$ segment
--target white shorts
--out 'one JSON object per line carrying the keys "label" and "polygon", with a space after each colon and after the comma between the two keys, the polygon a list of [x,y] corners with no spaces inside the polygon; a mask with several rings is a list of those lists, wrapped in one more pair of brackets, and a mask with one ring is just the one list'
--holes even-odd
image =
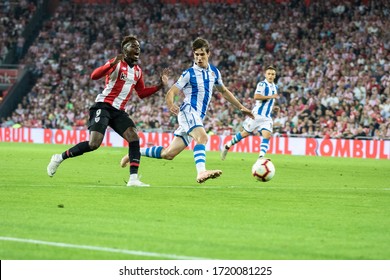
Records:
{"label": "white shorts", "polygon": [[245,120],[243,124],[243,128],[248,132],[251,133],[255,131],[257,128],[257,131],[261,132],[262,130],[266,130],[271,132],[272,134],[273,128],[273,122],[272,118],[262,117],[264,116],[255,115],[255,119],[247,118]]}
{"label": "white shorts", "polygon": [[187,104],[182,108],[178,115],[178,119],[179,127],[175,130],[174,135],[178,137],[182,138],[186,146],[188,146],[192,140],[192,137],[188,135],[194,128],[199,127],[203,127],[203,120],[196,111],[193,110],[190,105]]}

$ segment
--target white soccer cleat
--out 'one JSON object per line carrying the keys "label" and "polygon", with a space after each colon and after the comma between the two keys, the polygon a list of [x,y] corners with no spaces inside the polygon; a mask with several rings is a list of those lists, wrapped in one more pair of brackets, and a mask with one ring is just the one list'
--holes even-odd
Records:
{"label": "white soccer cleat", "polygon": [[132,179],[130,176],[128,183],[127,184],[128,187],[148,187],[151,185],[141,182],[138,177],[137,175],[137,177]]}
{"label": "white soccer cleat", "polygon": [[218,178],[222,173],[222,171],[220,170],[207,170],[200,172],[197,177],[197,182],[199,183],[203,183],[209,179],[211,179]]}
{"label": "white soccer cleat", "polygon": [[61,154],[54,154],[51,158],[51,160],[47,167],[47,174],[51,177],[55,174],[57,169],[63,160]]}
{"label": "white soccer cleat", "polygon": [[124,155],[120,162],[120,166],[123,168],[126,167],[129,162],[129,157],[126,153],[125,157]]}
{"label": "white soccer cleat", "polygon": [[221,160],[225,160],[226,157],[228,152],[228,148],[227,150],[226,147],[224,147],[221,153]]}

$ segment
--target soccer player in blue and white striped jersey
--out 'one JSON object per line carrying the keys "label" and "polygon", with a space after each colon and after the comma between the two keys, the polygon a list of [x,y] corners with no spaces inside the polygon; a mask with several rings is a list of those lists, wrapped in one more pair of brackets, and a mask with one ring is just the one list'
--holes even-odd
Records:
{"label": "soccer player in blue and white striped jersey", "polygon": [[[192,49],[194,57],[194,65],[188,69],[184,71],[178,80],[170,89],[167,93],[166,98],[167,105],[170,111],[178,116],[179,127],[174,133],[174,138],[168,147],[157,146],[141,149],[141,155],[154,158],[171,160],[186,148],[193,139],[196,143],[193,150],[195,164],[197,171],[197,182],[202,183],[211,178],[217,178],[222,174],[222,170],[206,170],[206,146],[208,137],[203,124],[211,99],[214,86],[224,97],[229,102],[250,118],[255,118],[250,110],[243,106],[225,86],[222,81],[221,74],[217,68],[209,63],[210,49],[208,41],[202,38],[198,38],[192,42]],[[173,98],[183,92],[185,97],[180,107],[175,104]],[[122,167],[126,166],[127,160],[125,155],[121,162]]]}
{"label": "soccer player in blue and white striped jersey", "polygon": [[259,158],[263,158],[268,150],[269,146],[269,141],[271,137],[273,129],[273,123],[272,116],[273,110],[279,111],[279,107],[274,105],[277,99],[279,99],[278,91],[278,87],[274,82],[276,75],[276,70],[273,66],[266,67],[265,76],[265,80],[258,83],[254,95],[254,99],[256,100],[256,104],[252,111],[255,116],[255,119],[247,118],[244,122],[242,131],[236,134],[231,141],[228,142],[224,147],[221,153],[221,159],[225,160],[227,154],[230,148],[237,143],[251,134],[256,130],[261,133],[262,137],[262,141],[261,141]]}

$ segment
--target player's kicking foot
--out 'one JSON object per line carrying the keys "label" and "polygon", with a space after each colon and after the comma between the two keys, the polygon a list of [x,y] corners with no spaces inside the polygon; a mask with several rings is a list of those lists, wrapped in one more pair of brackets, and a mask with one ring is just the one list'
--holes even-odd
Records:
{"label": "player's kicking foot", "polygon": [[129,157],[127,153],[125,156],[124,155],[120,162],[120,166],[123,168],[126,167],[129,162]]}
{"label": "player's kicking foot", "polygon": [[197,182],[199,183],[203,183],[209,179],[213,179],[219,177],[222,173],[222,171],[220,170],[206,170],[204,171],[199,173],[197,177]]}
{"label": "player's kicking foot", "polygon": [[129,187],[148,187],[151,185],[142,182],[140,181],[138,176],[135,177],[137,178],[132,178],[130,177],[128,182],[127,185]]}
{"label": "player's kicking foot", "polygon": [[265,156],[264,155],[260,155],[257,160],[258,161],[260,161],[264,159],[268,159],[271,160],[269,158],[265,158]]}
{"label": "player's kicking foot", "polygon": [[221,153],[221,160],[225,160],[226,157],[229,149],[225,146],[224,147]]}
{"label": "player's kicking foot", "polygon": [[51,158],[51,160],[47,167],[47,174],[51,177],[55,174],[57,169],[63,160],[61,154],[54,154]]}

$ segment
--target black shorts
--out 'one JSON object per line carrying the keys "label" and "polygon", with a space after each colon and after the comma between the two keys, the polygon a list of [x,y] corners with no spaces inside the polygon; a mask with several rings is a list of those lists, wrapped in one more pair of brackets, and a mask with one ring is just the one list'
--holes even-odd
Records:
{"label": "black shorts", "polygon": [[119,110],[107,103],[102,102],[98,102],[93,105],[89,110],[90,116],[88,124],[88,129],[91,131],[98,131],[104,135],[108,125],[117,133],[122,136],[126,129],[130,127],[136,127],[133,121],[125,111]]}

